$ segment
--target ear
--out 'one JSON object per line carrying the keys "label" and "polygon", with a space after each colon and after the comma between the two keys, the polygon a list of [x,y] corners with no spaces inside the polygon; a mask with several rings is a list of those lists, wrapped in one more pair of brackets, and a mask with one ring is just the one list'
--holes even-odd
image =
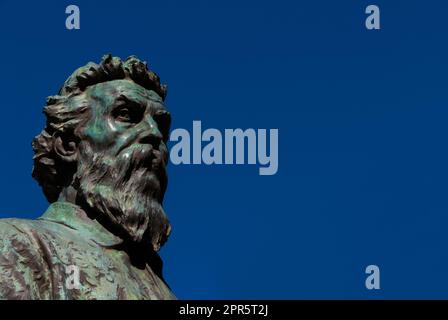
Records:
{"label": "ear", "polygon": [[64,161],[70,163],[77,161],[78,153],[78,144],[72,135],[64,134],[60,132],[55,132],[53,135],[53,148],[57,155]]}

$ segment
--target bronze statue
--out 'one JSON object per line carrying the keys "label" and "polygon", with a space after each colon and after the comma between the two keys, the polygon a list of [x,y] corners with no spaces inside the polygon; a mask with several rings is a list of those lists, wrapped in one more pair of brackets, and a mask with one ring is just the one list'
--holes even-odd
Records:
{"label": "bronze statue", "polygon": [[33,176],[41,186],[51,206],[38,220],[0,219],[0,299],[176,299],[162,277],[162,262],[157,252],[167,239],[171,228],[162,203],[167,184],[166,166],[168,158],[166,142],[169,134],[170,116],[163,103],[167,88],[160,84],[159,77],[147,67],[146,63],[133,56],[124,61],[106,54],[100,64],[90,63],[78,69],[67,79],[57,95],[48,98],[44,111],[47,119],[45,128],[33,141],[34,158]]}

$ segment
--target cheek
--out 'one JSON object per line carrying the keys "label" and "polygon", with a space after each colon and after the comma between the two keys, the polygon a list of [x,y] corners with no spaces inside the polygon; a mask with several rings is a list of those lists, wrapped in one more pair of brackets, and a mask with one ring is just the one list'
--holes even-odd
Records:
{"label": "cheek", "polygon": [[137,130],[133,128],[121,126],[122,127],[117,127],[117,131],[114,131],[114,136],[113,140],[109,146],[113,151],[115,155],[116,154],[120,153],[123,149],[127,148],[133,145],[133,143],[137,140],[138,134]]}
{"label": "cheek", "polygon": [[109,122],[103,119],[99,118],[95,118],[86,123],[85,127],[81,134],[83,138],[91,142],[92,145],[103,144],[109,140],[113,136],[114,130],[110,127]]}
{"label": "cheek", "polygon": [[91,146],[91,150],[96,153],[110,154],[112,156],[118,155],[123,149],[127,147],[135,141],[139,134],[138,130],[129,124],[125,124],[114,121],[114,119],[101,115],[96,114],[94,118],[87,122],[84,127],[80,132],[81,140],[87,140]]}
{"label": "cheek", "polygon": [[92,147],[93,150],[97,151],[102,151],[106,153],[113,152],[120,149],[122,145],[126,144],[129,139],[133,137],[132,131],[125,127],[117,125],[110,119],[100,118],[95,120],[88,122],[85,127],[82,131],[82,139],[88,141]]}

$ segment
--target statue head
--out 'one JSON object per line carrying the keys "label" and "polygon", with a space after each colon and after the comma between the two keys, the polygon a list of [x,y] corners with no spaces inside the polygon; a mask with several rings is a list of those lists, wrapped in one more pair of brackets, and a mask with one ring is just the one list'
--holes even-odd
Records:
{"label": "statue head", "polygon": [[162,207],[162,203],[167,184],[166,168],[168,157],[166,142],[169,134],[170,116],[163,103],[166,95],[166,87],[160,84],[159,77],[148,68],[146,63],[133,56],[124,61],[106,54],[100,64],[90,63],[78,69],[67,79],[57,95],[48,98],[44,111],[46,118],[46,126],[33,141],[34,158],[33,177],[37,180],[49,202],[62,201],[74,202],[84,207],[86,211],[93,212],[129,240],[138,243],[144,239],[150,241],[154,250],[158,250],[168,238],[170,231],[170,225]]}

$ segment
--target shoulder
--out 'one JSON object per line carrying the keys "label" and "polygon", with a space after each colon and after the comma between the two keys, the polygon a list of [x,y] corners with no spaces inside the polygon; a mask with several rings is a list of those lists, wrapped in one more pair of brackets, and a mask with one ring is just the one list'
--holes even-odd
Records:
{"label": "shoulder", "polygon": [[9,219],[0,219],[0,255],[4,255],[6,249],[13,249],[21,251],[26,247],[32,246],[35,242],[32,235],[38,229],[34,220],[16,219],[11,218]]}
{"label": "shoulder", "polygon": [[38,229],[38,225],[34,220],[12,219],[0,219],[0,298],[5,299],[25,299],[48,298],[46,294],[50,285],[50,274],[39,244],[39,239],[33,235],[34,230]]}
{"label": "shoulder", "polygon": [[54,265],[60,260],[67,260],[70,243],[80,243],[84,241],[69,227],[62,224],[44,220],[32,220],[9,218],[11,219],[0,219],[0,299],[50,299],[54,294],[55,287],[52,278],[58,274],[58,270]]}
{"label": "shoulder", "polygon": [[31,249],[35,248],[36,250],[47,240],[55,240],[66,233],[68,228],[62,225],[42,220],[33,220],[9,218],[7,219],[0,219],[0,255],[4,248],[9,246],[14,248],[18,246],[23,247],[27,247]]}
{"label": "shoulder", "polygon": [[73,228],[62,223],[58,223],[46,220],[35,219],[37,220],[9,218],[7,219],[0,219],[0,252],[3,244],[11,243],[14,239],[15,242],[20,241],[21,243],[39,247],[48,242],[70,241],[84,241],[85,239],[79,236]]}
{"label": "shoulder", "polygon": [[76,230],[71,227],[64,224],[46,220],[6,219],[0,219],[0,268],[1,266],[1,259],[13,255],[20,256],[25,261],[17,261],[13,259],[16,263],[19,262],[23,265],[29,266],[29,260],[41,261],[48,267],[53,268],[56,263],[61,262],[66,264],[70,264],[69,258],[73,258],[74,254],[78,252],[81,255],[91,248],[93,244],[84,237]]}

